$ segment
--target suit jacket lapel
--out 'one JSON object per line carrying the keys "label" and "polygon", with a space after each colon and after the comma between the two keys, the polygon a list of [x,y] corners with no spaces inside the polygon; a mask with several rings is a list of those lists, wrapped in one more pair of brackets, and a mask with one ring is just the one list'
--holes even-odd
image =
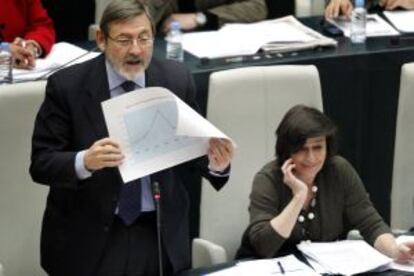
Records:
{"label": "suit jacket lapel", "polygon": [[149,66],[145,72],[146,86],[147,87],[160,86],[160,81],[162,81],[162,79],[156,76],[158,75],[157,72],[158,70],[152,65],[153,63],[152,61]]}
{"label": "suit jacket lapel", "polygon": [[166,71],[161,69],[160,61],[157,59],[153,57],[151,62],[149,66],[145,72],[146,80],[146,87],[155,87],[153,86],[163,87],[169,89],[170,85],[168,85],[167,76],[165,76],[166,72],[164,72]]}
{"label": "suit jacket lapel", "polygon": [[108,133],[105,122],[101,105],[101,102],[106,100],[110,98],[110,93],[105,64],[105,57],[103,54],[97,58],[95,63],[91,66],[91,70],[88,77],[90,79],[86,81],[85,89],[88,93],[85,93],[84,105],[84,109],[92,125],[96,135],[98,139],[108,136]]}

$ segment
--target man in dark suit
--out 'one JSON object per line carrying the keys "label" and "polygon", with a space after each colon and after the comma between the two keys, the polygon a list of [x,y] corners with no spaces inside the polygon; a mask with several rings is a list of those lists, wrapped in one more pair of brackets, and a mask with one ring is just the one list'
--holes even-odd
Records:
{"label": "man in dark suit", "polygon": [[211,139],[207,157],[162,171],[125,184],[122,181],[117,167],[123,162],[124,156],[119,144],[108,136],[100,102],[138,87],[161,86],[170,90],[192,107],[196,108],[194,87],[191,76],[184,66],[175,62],[152,59],[154,28],[146,7],[137,0],[115,0],[109,4],[104,12],[97,35],[97,42],[104,54],[90,61],[61,70],[50,77],[47,85],[45,99],[36,118],[32,144],[32,154],[30,172],[34,181],[50,186],[43,222],[41,238],[41,265],[50,275],[70,276],[108,275],[112,276],[143,275],[157,275],[159,270],[155,213],[150,183],[160,182],[161,198],[163,263],[164,273],[169,275],[190,267],[190,249],[188,217],[188,197],[181,181],[182,172],[198,167],[216,189],[220,189],[227,181],[230,162],[233,152],[231,142],[219,139]]}

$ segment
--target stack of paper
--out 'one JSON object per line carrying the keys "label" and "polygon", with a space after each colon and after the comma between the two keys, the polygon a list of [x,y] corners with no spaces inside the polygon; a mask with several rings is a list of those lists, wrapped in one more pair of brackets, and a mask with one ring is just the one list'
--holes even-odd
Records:
{"label": "stack of paper", "polygon": [[61,42],[54,45],[51,51],[45,58],[37,59],[35,68],[31,70],[15,69],[13,71],[13,77],[15,82],[20,82],[25,81],[36,80],[41,78],[46,79],[48,75],[62,68],[73,64],[82,62],[97,56],[99,53],[95,52],[91,52],[83,49],[74,45],[65,42]]}
{"label": "stack of paper", "polygon": [[234,276],[269,275],[303,276],[316,276],[320,275],[313,270],[308,266],[302,262],[292,255],[289,255],[284,257],[279,258],[248,261],[239,262],[233,267],[216,272],[208,274],[210,276]]}
{"label": "stack of paper", "polygon": [[313,260],[326,270],[326,273],[349,275],[370,271],[380,271],[388,269],[392,260],[378,251],[362,240],[343,240],[345,241],[329,242],[325,243],[321,242],[303,242],[298,245],[298,249],[308,258]]}
{"label": "stack of paper", "polygon": [[288,16],[283,18],[248,24],[227,24],[218,31],[191,33],[185,34],[183,45],[185,50],[200,58],[216,58],[256,54],[261,48],[265,51],[278,52],[294,51],[312,48],[319,46],[336,46],[337,42],[330,38],[328,38],[305,26],[292,16]]}
{"label": "stack of paper", "polygon": [[[393,36],[399,35],[399,32],[396,30],[382,18],[376,14],[368,14],[367,16],[366,33],[367,37]],[[351,29],[351,23],[350,18],[343,16],[339,16],[341,17],[327,19],[330,23],[336,26],[344,32],[345,36],[350,37]]]}
{"label": "stack of paper", "polygon": [[119,168],[123,181],[126,183],[136,179],[162,170],[204,155],[208,152],[209,139],[212,137],[229,139],[226,135],[199,114],[169,90],[161,87],[149,87],[130,92],[107,100],[101,103],[109,136],[117,140],[123,149],[125,160]]}
{"label": "stack of paper", "polygon": [[409,10],[411,11],[384,11],[384,14],[387,18],[392,24],[395,28],[402,32],[414,32],[414,19],[413,21],[414,15],[414,10]]}
{"label": "stack of paper", "polygon": [[[335,39],[329,38],[310,28],[305,26],[292,16],[288,16],[280,19],[280,22],[269,22],[269,25],[274,24],[273,29],[281,28],[287,33],[300,39],[294,40],[293,38],[291,41],[271,40],[260,48],[264,50],[264,51],[269,52],[279,53],[292,51],[296,51],[315,48],[318,47],[337,47],[337,42]],[[284,24],[287,27],[283,27]]]}

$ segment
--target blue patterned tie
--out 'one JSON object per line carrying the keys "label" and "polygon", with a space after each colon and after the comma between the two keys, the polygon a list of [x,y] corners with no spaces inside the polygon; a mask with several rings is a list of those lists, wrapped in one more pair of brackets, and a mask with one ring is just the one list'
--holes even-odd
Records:
{"label": "blue patterned tie", "polygon": [[130,92],[134,90],[135,90],[136,84],[132,81],[126,81],[122,83],[121,86],[125,92]]}
{"label": "blue patterned tie", "polygon": [[[118,215],[123,221],[127,226],[133,223],[141,213],[141,183],[140,178],[136,180],[132,181],[122,185],[119,200],[118,211]],[[135,89],[135,83],[131,81],[126,81],[120,85],[125,92],[129,92]]]}

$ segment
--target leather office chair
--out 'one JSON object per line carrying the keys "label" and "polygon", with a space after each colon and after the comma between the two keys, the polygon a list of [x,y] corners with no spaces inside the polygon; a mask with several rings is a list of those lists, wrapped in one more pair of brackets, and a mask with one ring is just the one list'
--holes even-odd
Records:
{"label": "leather office chair", "polygon": [[[197,267],[225,262],[233,257],[240,244],[242,233],[248,225],[248,213],[249,195],[254,175],[267,162],[274,158],[275,129],[288,109],[297,104],[305,104],[322,109],[322,98],[318,70],[313,66],[287,66],[248,67],[213,73],[210,77],[207,117],[210,121],[235,140],[238,146],[233,162],[229,182],[221,191],[217,192],[208,184],[202,185],[200,224],[200,239],[193,239],[193,268]],[[217,244],[211,247],[211,242]]]}
{"label": "leather office chair", "polygon": [[311,16],[322,15],[324,14],[325,4],[325,0],[295,0],[295,16],[298,17],[304,17]]}
{"label": "leather office chair", "polygon": [[391,225],[393,229],[408,229],[414,225],[414,172],[413,168],[414,160],[414,148],[413,144],[414,138],[414,63],[410,63],[402,66],[401,74],[399,98],[397,117],[395,142],[391,200]]}
{"label": "leather office chair", "polygon": [[88,33],[88,40],[93,41],[95,40],[96,32],[96,31],[98,28],[101,17],[105,8],[111,1],[112,0],[95,0],[95,22],[89,26]]}
{"label": "leather office chair", "polygon": [[0,261],[4,268],[4,275],[11,276],[33,275],[38,276],[45,275],[40,266],[40,232],[43,212],[46,200],[47,188],[32,183],[28,170],[30,161],[31,141],[35,116],[44,97],[45,89],[45,81],[40,82],[32,82],[0,86],[0,125],[1,129],[0,142],[0,242]]}

